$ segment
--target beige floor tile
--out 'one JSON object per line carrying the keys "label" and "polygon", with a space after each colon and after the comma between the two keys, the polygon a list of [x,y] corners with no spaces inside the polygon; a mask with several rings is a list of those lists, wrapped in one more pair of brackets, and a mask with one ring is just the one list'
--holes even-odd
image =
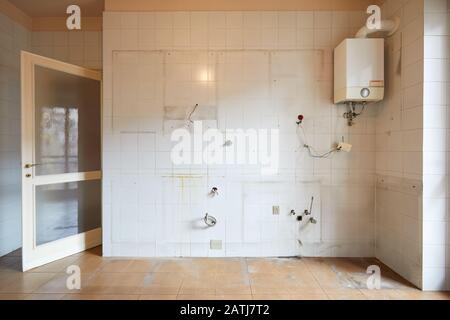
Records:
{"label": "beige floor tile", "polygon": [[175,294],[171,295],[170,294],[166,295],[140,295],[139,300],[175,300],[177,299],[177,295]]}
{"label": "beige floor tile", "polygon": [[295,288],[288,288],[290,289],[286,292],[292,295],[314,294],[325,294],[325,292],[322,288],[318,287],[299,287]]}
{"label": "beige floor tile", "polygon": [[366,273],[367,268],[369,265],[365,259],[363,258],[330,258],[325,261],[325,262],[330,268],[340,272],[351,273]]}
{"label": "beige floor tile", "polygon": [[180,288],[183,282],[184,275],[176,273],[151,273],[145,275],[142,288],[141,289],[141,294],[158,295],[176,295],[180,290]]}
{"label": "beige floor tile", "polygon": [[353,284],[348,279],[347,275],[329,270],[327,271],[323,271],[314,273],[314,277],[317,281],[320,286],[325,289],[353,289]]}
{"label": "beige floor tile", "polygon": [[133,260],[108,260],[110,261],[106,261],[100,269],[99,271],[105,273],[123,273],[127,272],[127,268],[131,265],[132,261]]}
{"label": "beige floor tile", "polygon": [[25,299],[28,294],[4,294],[0,293],[0,301],[5,300],[25,300]]}
{"label": "beige floor tile", "polygon": [[270,294],[262,295],[254,294],[253,297],[254,300],[329,300],[328,296],[324,293],[306,293],[304,294]]}
{"label": "beige floor tile", "polygon": [[217,277],[215,273],[194,274],[191,273],[185,273],[187,274],[183,274],[183,282],[186,283],[197,282],[214,283]]}
{"label": "beige floor tile", "polygon": [[[98,247],[38,268],[26,273],[21,272],[21,257],[16,253],[0,258],[0,300],[11,299],[130,299],[155,300],[178,299],[201,300],[209,299],[218,300],[243,300],[247,299],[266,300],[282,299],[292,300],[353,299],[405,299],[416,300],[423,299],[450,300],[449,293],[435,292],[421,292],[387,267],[375,259],[332,258],[272,259],[259,258],[237,259],[215,258],[151,259],[114,259],[101,257],[101,247]],[[67,275],[65,271],[66,267],[73,264],[80,266],[82,273],[82,288],[80,292],[69,291],[66,287]],[[365,285],[367,265],[380,265],[382,272],[382,290],[366,290]]]}
{"label": "beige floor tile", "polygon": [[39,294],[33,293],[27,295],[24,300],[60,300],[63,298],[64,294]]}
{"label": "beige floor tile", "polygon": [[289,300],[329,300],[329,297],[324,293],[307,293],[303,294],[295,294],[291,295],[291,299]]}
{"label": "beige floor tile", "polygon": [[247,267],[244,259],[194,259],[192,262],[192,266],[197,272],[201,274],[220,273],[227,273],[229,274],[245,272]]}
{"label": "beige floor tile", "polygon": [[153,270],[156,266],[157,265],[149,260],[133,260],[129,266],[127,267],[126,272],[137,273],[149,273],[153,271]]}
{"label": "beige floor tile", "polygon": [[101,257],[89,254],[90,255],[85,255],[78,258],[73,264],[79,266],[82,273],[94,273],[100,270],[107,262]]}
{"label": "beige floor tile", "polygon": [[57,274],[51,273],[24,273],[22,274],[13,274],[6,285],[2,285],[0,280],[0,293],[32,293],[55,276]]}
{"label": "beige floor tile", "polygon": [[197,294],[206,295],[214,295],[216,294],[215,285],[214,281],[209,282],[207,281],[188,281],[184,280],[182,284],[180,289],[179,292],[180,295],[199,295]]}
{"label": "beige floor tile", "polygon": [[[253,294],[287,294],[294,293],[298,290],[306,288],[305,286],[301,287],[301,283],[292,278],[288,275],[284,275],[276,274],[275,275],[260,273],[250,274],[250,279],[251,289]],[[315,288],[320,289],[317,283],[310,285],[309,287],[313,289]]]}
{"label": "beige floor tile", "polygon": [[145,274],[141,273],[99,273],[92,276],[84,287],[82,287],[81,292],[83,294],[123,294],[127,295],[134,294],[140,294],[144,284]]}
{"label": "beige floor tile", "polygon": [[401,300],[450,300],[450,292],[424,292],[417,290],[395,290],[398,295],[400,301]]}
{"label": "beige floor tile", "polygon": [[348,290],[344,289],[342,290],[336,289],[333,289],[329,290],[325,290],[325,292],[331,301],[332,300],[367,300],[367,298],[363,293],[356,289],[352,290]]}
{"label": "beige floor tile", "polygon": [[216,294],[217,300],[239,301],[240,300],[252,300],[253,298],[251,294]]}
{"label": "beige floor tile", "polygon": [[221,300],[219,297],[213,294],[191,294],[189,295],[179,295],[177,296],[177,300]]}
{"label": "beige floor tile", "polygon": [[253,300],[290,300],[291,296],[292,295],[279,293],[275,293],[273,294],[253,294]]}
{"label": "beige floor tile", "polygon": [[247,259],[247,264],[248,272],[251,273],[259,273],[270,274],[274,274],[278,271],[276,266],[277,262],[273,259]]}
{"label": "beige floor tile", "polygon": [[106,294],[67,294],[63,296],[62,300],[137,300],[139,299],[139,295],[134,295],[114,294],[110,295]]}
{"label": "beige floor tile", "polygon": [[256,286],[252,285],[251,288],[252,294],[255,295],[287,295],[290,293],[289,292],[286,288],[280,287],[274,287],[260,286]]}
{"label": "beige floor tile", "polygon": [[[34,293],[63,293],[61,294],[68,293],[66,294],[75,293],[80,293],[80,290],[74,289],[76,290],[71,290],[67,288],[67,281],[70,275],[62,273],[58,273],[54,277],[44,284],[37,289]],[[93,274],[87,274],[81,273],[81,283],[80,287],[81,289],[85,287],[93,276]]]}
{"label": "beige floor tile", "polygon": [[216,274],[216,279],[214,280],[217,286],[219,287],[231,285],[238,286],[238,285],[242,286],[246,286],[250,285],[250,279],[244,274],[245,275],[234,274],[233,276],[229,277],[222,277],[223,274]]}
{"label": "beige floor tile", "polygon": [[396,290],[389,289],[373,290],[365,289],[361,289],[363,290],[360,290],[363,294],[368,300],[399,300],[402,298],[401,297]]}
{"label": "beige floor tile", "polygon": [[184,259],[186,260],[178,259],[174,259],[172,260],[168,260],[158,261],[154,269],[153,268],[153,272],[162,273],[179,273],[184,274],[199,273],[198,270],[194,269],[191,259]]}
{"label": "beige floor tile", "polygon": [[141,288],[140,293],[143,295],[176,295],[178,294],[180,290],[180,286],[170,285],[151,285],[153,286],[149,286],[143,287]]}
{"label": "beige floor tile", "polygon": [[163,274],[153,273],[149,273],[151,274],[146,274],[144,283],[143,287],[146,288],[158,286],[158,287],[177,288],[179,289],[182,285],[183,281],[183,275],[179,275],[170,273],[164,273],[164,277]]}
{"label": "beige floor tile", "polygon": [[252,293],[251,286],[249,285],[230,285],[226,286],[216,286],[216,294],[219,295],[251,295]]}
{"label": "beige floor tile", "polygon": [[330,265],[326,263],[326,259],[320,258],[305,258],[304,257],[303,262],[309,271],[313,273],[313,274],[323,272],[329,272],[330,270]]}
{"label": "beige floor tile", "polygon": [[11,283],[23,277],[23,273],[15,272],[2,272],[4,273],[0,273],[0,289],[6,287]]}

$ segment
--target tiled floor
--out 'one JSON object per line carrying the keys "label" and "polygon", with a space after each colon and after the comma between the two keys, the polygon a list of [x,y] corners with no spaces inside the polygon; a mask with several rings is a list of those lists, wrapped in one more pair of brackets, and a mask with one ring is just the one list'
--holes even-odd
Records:
{"label": "tiled floor", "polygon": [[[192,259],[118,259],[104,258],[100,257],[101,247],[67,258],[24,273],[20,271],[20,252],[13,253],[0,259],[0,299],[135,299],[148,300],[181,299],[197,300],[212,299],[236,299],[240,300],[287,299],[295,300],[330,299],[450,299],[450,293],[424,293],[416,289],[381,263],[373,259],[313,258],[291,259]],[[366,285],[366,267],[373,264],[380,265],[382,272],[382,290],[367,290]],[[64,270],[71,265],[78,265],[82,270],[81,290],[71,291],[66,288],[67,275]]]}

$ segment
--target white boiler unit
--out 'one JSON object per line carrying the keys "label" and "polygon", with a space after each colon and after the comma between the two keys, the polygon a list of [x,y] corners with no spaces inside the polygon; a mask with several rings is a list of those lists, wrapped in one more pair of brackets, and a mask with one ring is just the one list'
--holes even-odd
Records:
{"label": "white boiler unit", "polygon": [[334,103],[339,103],[354,102],[359,103],[381,101],[384,96],[384,39],[377,38],[365,39],[356,39],[345,39],[334,51]]}

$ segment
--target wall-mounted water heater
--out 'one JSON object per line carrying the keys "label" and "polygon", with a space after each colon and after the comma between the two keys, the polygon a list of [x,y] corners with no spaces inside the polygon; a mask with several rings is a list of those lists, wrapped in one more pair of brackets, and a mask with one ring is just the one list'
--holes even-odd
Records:
{"label": "wall-mounted water heater", "polygon": [[384,97],[384,39],[380,38],[356,38],[344,40],[334,51],[334,103],[340,103],[353,102],[360,103],[381,101]]}

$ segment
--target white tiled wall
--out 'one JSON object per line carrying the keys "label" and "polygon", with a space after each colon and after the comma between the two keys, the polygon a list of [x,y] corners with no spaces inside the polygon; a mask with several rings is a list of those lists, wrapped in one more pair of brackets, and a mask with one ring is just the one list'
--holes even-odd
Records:
{"label": "white tiled wall", "polygon": [[[354,34],[364,22],[364,12],[187,12],[115,13],[106,12],[104,16],[104,194],[104,253],[109,256],[258,256],[308,255],[329,256],[374,256],[375,152],[375,111],[369,109],[353,128],[349,128],[342,116],[345,110],[332,104],[332,49],[344,38]],[[173,168],[169,158],[168,133],[163,130],[163,98],[173,98],[172,94],[140,104],[135,115],[131,116],[133,101],[120,99],[122,95],[139,96],[139,90],[132,84],[159,66],[165,70],[163,79],[154,84],[165,85],[171,58],[182,52],[191,57],[200,53],[204,56],[213,55],[218,62],[222,57],[241,62],[217,68],[218,80],[221,74],[236,74],[229,84],[241,84],[240,90],[234,90],[232,104],[230,94],[217,94],[215,101],[218,112],[218,125],[221,130],[234,127],[279,128],[286,145],[280,153],[282,165],[279,175],[270,177],[261,176],[258,170],[242,167]],[[305,114],[305,126],[311,143],[321,150],[326,150],[342,138],[354,145],[352,154],[339,154],[331,159],[310,159],[303,150],[297,152],[295,122],[297,114]],[[291,209],[302,212],[313,194],[316,198],[315,212],[319,222],[317,226],[308,226],[309,237],[288,214]],[[266,76],[274,76],[278,84],[268,83],[254,91],[256,82],[238,75],[259,58],[263,56]],[[293,63],[308,64],[314,62],[315,75],[311,78],[287,68],[285,75],[273,75],[270,70],[275,56],[280,63],[291,64],[290,57],[298,60]],[[196,227],[207,209],[220,220],[215,228],[207,230]],[[206,195],[214,185],[221,191],[216,204],[207,201]],[[223,240],[223,250],[209,250],[209,240]],[[277,218],[272,215],[272,205],[281,205],[281,215]],[[292,93],[281,98],[270,91],[277,87],[282,92]],[[268,99],[252,100],[249,96],[267,95]],[[289,81],[283,82],[283,76],[296,86],[294,90],[288,90]],[[216,84],[218,92],[223,84],[219,79]]]}
{"label": "white tiled wall", "polygon": [[401,27],[394,35],[386,40],[386,93],[384,101],[377,106],[378,112],[376,130],[376,170],[378,178],[376,214],[377,234],[376,256],[408,280],[420,287],[422,280],[422,269],[421,218],[422,214],[421,201],[422,194],[423,120],[423,0],[411,0],[405,1],[387,0],[382,7],[383,17],[392,18],[396,16],[401,18]]}
{"label": "white tiled wall", "polygon": [[21,203],[20,140],[20,50],[25,49],[29,49],[30,43],[30,33],[24,28],[16,23],[6,16],[0,13],[0,256],[21,247]]}
{"label": "white tiled wall", "polygon": [[32,52],[41,55],[63,61],[93,69],[102,69],[102,31],[57,31],[53,32],[35,31],[32,34],[32,39],[31,48]]}
{"label": "white tiled wall", "polygon": [[424,77],[424,153],[423,157],[424,167],[423,177],[424,183],[423,214],[423,289],[435,290],[450,289],[450,217],[449,213],[450,195],[448,190],[450,166],[449,158],[450,144],[449,128],[450,84],[450,29],[449,25],[450,19],[450,1],[425,0],[425,8],[424,67],[425,72]]}

